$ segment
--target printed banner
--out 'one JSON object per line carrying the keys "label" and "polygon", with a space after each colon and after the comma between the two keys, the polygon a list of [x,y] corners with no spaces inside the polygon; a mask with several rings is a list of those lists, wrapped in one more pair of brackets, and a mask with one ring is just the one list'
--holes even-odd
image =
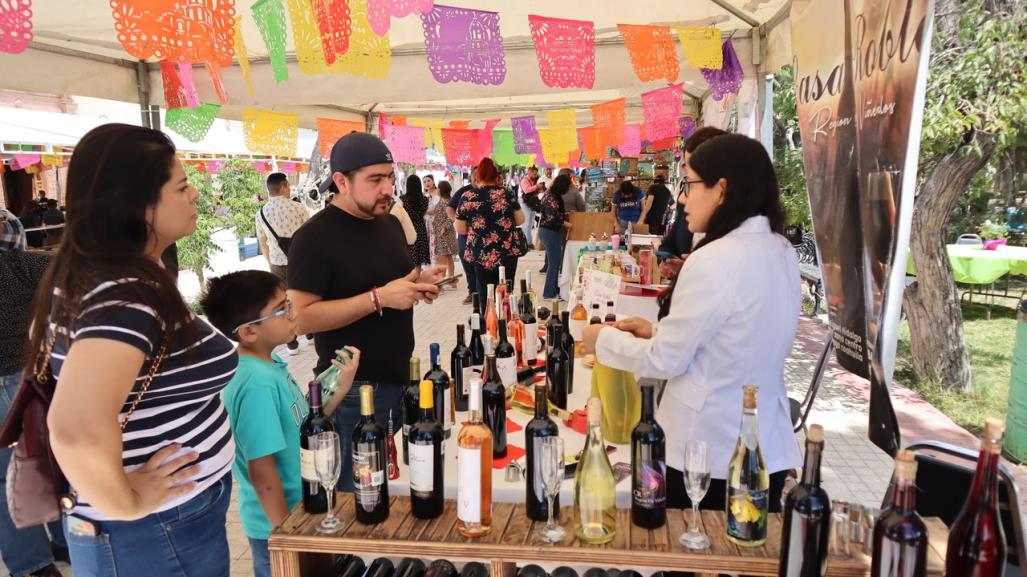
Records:
{"label": "printed banner", "polygon": [[118,40],[129,54],[138,59],[150,59],[192,62],[212,62],[222,66],[231,66],[234,46],[235,0],[206,0],[200,3],[189,0],[110,0],[110,5],[115,22]]}
{"label": "printed banner", "polygon": [[572,151],[578,149],[578,139],[576,119],[576,111],[571,108],[566,109],[547,111],[548,132],[552,140],[552,149],[555,156],[547,156],[547,158],[562,158]]}
{"label": "printed banner", "polygon": [[698,69],[721,69],[723,65],[723,59],[721,33],[717,27],[678,27],[676,30],[689,66]]}
{"label": "printed banner", "polygon": [[500,119],[490,119],[485,121],[487,125],[482,129],[476,130],[475,141],[474,157],[475,165],[481,159],[492,155],[493,141],[492,133],[493,129],[500,121]]}
{"label": "printed banner", "polygon": [[498,13],[464,8],[435,5],[431,11],[421,15],[429,67],[435,80],[441,83],[461,81],[484,85],[501,85],[506,78],[506,67]]}
{"label": "printed banner", "polygon": [[444,128],[441,131],[443,136],[446,161],[448,165],[465,167],[473,165],[474,161],[473,157],[476,139],[474,131],[470,129]]}
{"label": "printed banner", "polygon": [[0,51],[15,54],[23,52],[33,39],[31,0],[9,0],[0,4]]}
{"label": "printed banner", "polygon": [[687,139],[697,128],[696,122],[694,118],[688,115],[679,117],[679,123],[680,137],[683,139]]}
{"label": "printed banner", "polygon": [[559,160],[566,157],[568,152],[559,153],[555,148],[553,135],[551,129],[538,129],[540,156],[547,165],[554,162],[559,162]]}
{"label": "printed banner", "polygon": [[347,52],[349,48],[349,41],[351,29],[351,21],[348,0],[309,0],[313,7],[321,40],[324,59],[327,64],[333,64],[338,56]]}
{"label": "printed banner", "polygon": [[[843,0],[841,11],[836,0],[813,0],[801,8],[793,6],[791,15],[797,101],[806,177],[835,351],[839,364],[853,373],[871,379],[869,439],[892,455],[900,445],[900,434],[888,391],[892,376],[910,233],[934,7],[932,0]],[[886,38],[895,45],[886,51],[880,43]]]}
{"label": "printed banner", "polygon": [[42,159],[40,154],[16,154],[10,161],[10,166],[12,170],[21,170],[36,164],[40,163]]}
{"label": "printed banner", "polygon": [[298,115],[273,112],[256,109],[244,108],[242,112],[244,127],[244,143],[251,152],[291,157],[295,156],[298,136]]}
{"label": "printed banner", "polygon": [[344,54],[338,57],[334,64],[330,67],[329,72],[334,73],[344,72],[354,76],[376,79],[386,78],[391,69],[391,44],[388,35],[377,35],[372,29],[368,19],[367,4],[368,0],[350,0],[349,4],[351,13],[351,29],[349,45],[349,50]]}
{"label": "printed banner", "polygon": [[166,107],[168,110],[186,107],[188,106],[184,89],[174,62],[167,60],[161,60],[159,63],[162,75],[162,81]]}
{"label": "printed banner", "polygon": [[64,157],[60,155],[48,154],[42,154],[41,157],[41,161],[43,165],[51,167],[62,167],[64,164]]}
{"label": "printed banner", "polygon": [[423,127],[427,129],[425,140],[426,145],[439,153],[444,153],[444,145],[441,130],[445,125],[444,121],[432,119],[410,118],[410,125]]}
{"label": "printed banner", "polygon": [[286,60],[286,39],[287,35],[285,22],[286,20],[283,0],[256,0],[251,9],[254,21],[265,44],[273,71],[276,83],[280,83],[289,78]]}
{"label": "printed banner", "polygon": [[295,174],[297,171],[297,163],[293,161],[277,161],[278,171],[287,174]]}
{"label": "printed banner", "polygon": [[680,65],[675,44],[669,26],[664,26],[617,24],[630,57],[636,76],[643,82],[649,82],[661,79],[671,82],[675,82],[680,74]]}
{"label": "printed banner", "polygon": [[647,92],[641,95],[647,135],[647,139],[654,141],[668,138],[677,137],[680,133],[680,128],[678,122],[682,110],[683,84],[679,84]]}
{"label": "printed banner", "polygon": [[598,161],[603,159],[605,155],[605,149],[602,131],[598,128],[593,126],[579,129],[579,133],[585,158],[588,160]]}
{"label": "printed banner", "polygon": [[386,124],[383,128],[382,138],[392,153],[395,161],[417,165],[426,164],[425,143],[425,129],[421,127]]}
{"label": "printed banner", "polygon": [[624,140],[625,112],[625,98],[621,98],[591,106],[593,125],[599,130],[604,147],[616,147],[622,144]]}
{"label": "printed banner", "polygon": [[200,105],[198,94],[195,83],[194,78],[192,65],[187,62],[177,62],[178,75],[181,83],[181,86],[187,107],[196,107]]}
{"label": "printed banner", "polygon": [[638,157],[641,151],[641,144],[642,138],[640,124],[627,124],[624,128],[624,132],[623,143],[616,148],[622,157]]}
{"label": "printed banner", "polygon": [[242,16],[237,14],[234,24],[234,38],[233,42],[235,58],[237,59],[246,85],[247,91],[250,95],[254,95],[255,91],[253,83],[247,50],[241,28],[242,24]]}
{"label": "printed banner", "polygon": [[508,130],[495,130],[492,132],[493,142],[493,150],[492,155],[493,159],[497,164],[505,166],[511,166],[515,165],[524,166],[528,166],[531,161],[531,154],[518,154],[515,150],[514,135],[512,131]]}
{"label": "printed banner", "polygon": [[168,109],[165,118],[165,124],[168,129],[184,137],[191,142],[200,142],[205,138],[211,127],[216,116],[220,109],[220,105],[204,103],[195,108],[182,108]]}
{"label": "printed banner", "polygon": [[401,18],[408,15],[412,12],[423,13],[432,11],[434,0],[368,0],[367,7],[370,25],[375,34],[383,36],[389,32],[392,17]]}
{"label": "printed banner", "polygon": [[529,14],[529,24],[539,65],[541,79],[546,86],[564,88],[568,87],[593,88],[595,80],[595,35],[593,22],[552,18]]}
{"label": "printed banner", "polygon": [[511,117],[511,123],[513,131],[513,136],[515,144],[515,151],[520,154],[534,154],[540,151],[539,137],[533,116]]}
{"label": "printed banner", "polygon": [[702,75],[710,86],[711,96],[714,100],[720,101],[727,94],[738,95],[744,76],[744,71],[730,40],[726,40],[722,46],[723,66],[719,69],[699,69]]}
{"label": "printed banner", "polygon": [[316,118],[320,156],[326,159],[330,157],[330,152],[335,143],[343,136],[352,132],[365,132],[365,125],[363,121],[356,121],[340,120],[324,118]]}

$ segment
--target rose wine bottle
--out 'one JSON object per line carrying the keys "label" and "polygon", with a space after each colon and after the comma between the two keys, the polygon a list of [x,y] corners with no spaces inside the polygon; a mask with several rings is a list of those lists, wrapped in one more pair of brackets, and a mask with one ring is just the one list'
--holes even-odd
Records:
{"label": "rose wine bottle", "polygon": [[928,544],[927,530],[923,521],[915,511],[916,488],[915,483],[917,465],[913,452],[902,450],[896,458],[895,479],[892,488],[891,506],[883,511],[874,525],[871,572],[872,577],[924,577],[926,573],[926,559]]}
{"label": "rose wine bottle", "polygon": [[466,537],[478,537],[488,534],[491,528],[492,474],[493,452],[491,431],[482,421],[481,415],[482,399],[482,380],[473,379],[469,399],[469,419],[459,431],[458,443],[457,529]]}
{"label": "rose wine bottle", "polygon": [[498,336],[498,324],[499,318],[496,309],[496,292],[494,283],[487,286],[487,296],[485,316],[486,331],[492,338],[494,343]]}

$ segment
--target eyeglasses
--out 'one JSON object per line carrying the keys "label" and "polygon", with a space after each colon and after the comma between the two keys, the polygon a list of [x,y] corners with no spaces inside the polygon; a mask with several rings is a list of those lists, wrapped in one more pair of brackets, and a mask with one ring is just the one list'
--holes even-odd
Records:
{"label": "eyeglasses", "polygon": [[250,324],[257,324],[263,321],[284,316],[290,320],[294,320],[294,314],[292,301],[290,299],[286,299],[284,305],[270,314],[253,320],[242,323],[233,329],[232,334],[236,334],[244,326]]}
{"label": "eyeglasses", "polygon": [[687,199],[690,193],[690,186],[693,184],[697,184],[705,182],[701,180],[690,181],[685,179],[682,183],[682,192]]}

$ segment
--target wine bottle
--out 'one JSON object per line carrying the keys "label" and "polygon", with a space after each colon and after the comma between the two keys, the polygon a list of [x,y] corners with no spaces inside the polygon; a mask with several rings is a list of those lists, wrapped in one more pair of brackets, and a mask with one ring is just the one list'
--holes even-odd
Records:
{"label": "wine bottle", "polygon": [[617,321],[614,303],[613,301],[607,301],[605,318],[604,319],[605,324],[610,325],[614,325]]}
{"label": "wine bottle", "polygon": [[588,312],[583,303],[583,297],[581,289],[579,287],[575,292],[576,303],[570,315],[570,321],[566,324],[569,328],[569,333],[575,343],[575,347],[573,353],[574,358],[579,358],[582,356],[581,343],[583,336],[583,331],[588,322]]}
{"label": "wine bottle", "polygon": [[609,577],[607,573],[603,568],[594,567],[589,569],[584,572],[583,577]]}
{"label": "wine bottle", "polygon": [[512,340],[516,354],[516,361],[517,365],[525,365],[524,353],[524,325],[519,316],[515,295],[509,296],[509,304],[511,312],[510,320],[507,324],[508,337]]}
{"label": "wine bottle", "polygon": [[517,572],[517,577],[549,577],[548,573],[540,566],[533,564],[529,564],[520,568]]}
{"label": "wine bottle", "polygon": [[[534,386],[534,400],[535,412],[534,417],[525,427],[526,473],[525,480],[526,496],[525,500],[527,516],[531,519],[537,521],[548,521],[548,504],[543,485],[539,461],[541,450],[542,439],[559,435],[558,425],[548,415],[547,386],[541,383]],[[559,494],[554,499],[554,518],[558,517],[559,507]]]}
{"label": "wine bottle", "polygon": [[549,384],[549,391],[550,399],[557,407],[566,410],[568,406],[568,393],[570,377],[570,366],[573,361],[568,357],[567,352],[560,344],[563,330],[561,324],[555,324],[550,329],[549,337],[557,341],[556,345],[552,347],[547,358],[546,367],[546,374]]}
{"label": "wine bottle", "polygon": [[493,447],[493,459],[500,459],[506,457],[507,447],[505,392],[505,388],[498,374],[495,357],[491,351],[487,351],[485,375],[483,390],[483,401],[484,423],[492,431]]}
{"label": "wine bottle", "polygon": [[393,412],[390,408],[389,417],[386,429],[386,446],[387,464],[388,480],[394,480],[398,479],[400,475],[397,450],[395,439],[395,430],[393,416]]}
{"label": "wine bottle", "polygon": [[470,355],[470,366],[464,370],[463,380],[465,392],[469,394],[470,381],[475,378],[483,379],[483,374],[485,359],[485,349],[481,331],[481,317],[476,315],[472,315],[471,326],[471,336],[469,345]]}
{"label": "wine bottle", "polygon": [[494,342],[498,337],[498,322],[499,318],[496,311],[495,288],[494,283],[487,285],[487,296],[485,316],[486,331],[492,338]]}
{"label": "wine bottle", "polygon": [[532,366],[536,364],[538,353],[538,325],[535,313],[533,302],[529,293],[526,292],[522,294],[521,313],[521,320],[524,326],[523,354],[526,365]]}
{"label": "wine bottle", "polygon": [[823,448],[823,429],[820,425],[814,424],[809,427],[806,440],[806,453],[801,482],[788,493],[784,505],[781,549],[778,576],[783,577],[822,577],[826,575],[831,519],[831,504],[827,493],[821,486],[820,470]]}
{"label": "wine bottle", "polygon": [[499,278],[496,287],[496,307],[499,320],[505,320],[509,318],[506,310],[507,306],[507,297],[508,295],[507,290],[506,267],[501,265],[498,270],[499,272]]}
{"label": "wine bottle", "polygon": [[986,419],[981,440],[981,449],[971,490],[966,502],[950,529],[946,557],[946,576],[999,577],[1004,575],[1007,558],[1005,537],[998,506],[998,469],[1005,423],[997,419]]}
{"label": "wine bottle", "polygon": [[601,314],[600,307],[600,303],[592,303],[592,314],[589,321],[589,325],[602,324],[603,320]]}
{"label": "wine bottle", "polygon": [[739,438],[730,462],[728,472],[726,502],[726,530],[728,539],[738,545],[748,547],[762,546],[766,539],[769,508],[769,476],[759,444],[757,405],[758,386],[746,385],[743,389],[743,410]]}
{"label": "wine bottle", "polygon": [[419,357],[414,356],[409,359],[409,380],[403,394],[403,432],[404,464],[409,466],[409,450],[408,439],[411,428],[418,420],[420,413],[420,404],[419,400],[421,376],[420,367],[420,361]]}
{"label": "wine bottle", "polygon": [[424,577],[457,577],[457,571],[452,562],[444,559],[439,559],[430,563],[424,573]]}
{"label": "wine bottle", "polygon": [[334,572],[335,577],[362,577],[366,570],[365,564],[359,556],[353,555],[347,555],[338,559],[335,565]]}
{"label": "wine bottle", "polygon": [[614,473],[606,452],[601,427],[601,404],[599,398],[593,397],[588,400],[588,431],[583,452],[575,472],[575,482],[574,519],[576,536],[581,542],[589,544],[604,544],[613,540],[616,532],[616,497]]}
{"label": "wine bottle", "polygon": [[329,432],[334,430],[331,420],[325,416],[322,409],[321,384],[316,381],[312,381],[309,386],[309,397],[310,411],[300,428],[300,450],[303,506],[305,511],[312,514],[327,512],[327,492],[320,484],[315,471],[314,458],[313,452],[310,448],[313,437],[323,432]]}
{"label": "wine bottle", "polygon": [[579,577],[578,573],[573,569],[569,567],[565,566],[561,566],[554,569],[551,573],[551,577]]}
{"label": "wine bottle", "polygon": [[526,272],[526,278],[520,280],[520,297],[521,299],[518,308],[518,314],[523,315],[525,311],[524,305],[525,301],[525,295],[529,295],[527,276]]}
{"label": "wine bottle", "polygon": [[492,477],[493,447],[491,430],[482,421],[481,415],[482,399],[482,383],[480,379],[476,379],[471,383],[469,419],[460,430],[458,443],[457,529],[465,537],[480,537],[490,532],[491,526]]}
{"label": "wine bottle", "polygon": [[560,317],[559,310],[559,299],[553,299],[551,302],[551,314],[546,324],[546,349],[547,355],[551,351],[555,344],[552,334],[555,327],[563,327]]}
{"label": "wine bottle", "polygon": [[525,282],[527,287],[526,293],[528,294],[532,303],[536,302],[536,294],[534,290],[532,279],[532,272],[530,269],[525,271],[525,279],[521,282]]}
{"label": "wine bottle", "polygon": [[[477,313],[479,316],[479,318],[483,318],[481,308],[480,302],[480,298],[477,292],[473,292],[472,295],[472,316]],[[470,326],[472,317],[469,316],[468,323]]]}
{"label": "wine bottle", "polygon": [[426,569],[424,562],[419,559],[407,557],[402,559],[396,567],[391,576],[392,577],[423,577]]}
{"label": "wine bottle", "polygon": [[653,529],[662,527],[666,522],[666,437],[662,428],[655,419],[654,385],[641,386],[642,411],[641,418],[631,433],[632,455],[631,459],[632,481],[632,522],[642,528]]}
{"label": "wine bottle", "polygon": [[411,429],[409,442],[410,454],[410,470],[411,510],[415,517],[423,519],[432,519],[442,514],[444,501],[444,464],[443,433],[442,426],[436,419],[433,407],[433,383],[426,379],[420,383],[419,401],[420,405],[420,419]]}
{"label": "wine bottle", "polygon": [[[316,381],[320,383],[321,389],[322,405],[327,406],[337,390],[340,370],[333,362],[328,368],[323,371],[316,377]],[[345,364],[346,358],[341,354],[337,354],[335,360]],[[345,354],[349,355],[348,350]]]}
{"label": "wine bottle", "polygon": [[360,396],[361,416],[352,434],[352,449],[354,492],[356,515],[356,521],[365,524],[375,524],[383,522],[389,516],[389,503],[388,482],[386,476],[386,448],[385,431],[376,421],[373,395],[374,389],[373,385],[366,384],[361,386],[359,392]]}
{"label": "wine bottle", "polygon": [[393,563],[390,559],[383,557],[378,557],[368,567],[363,577],[390,577],[394,569]]}
{"label": "wine bottle", "polygon": [[450,438],[452,426],[451,386],[449,377],[441,367],[440,360],[440,344],[431,342],[430,347],[431,370],[426,373],[423,378],[433,382],[433,403],[437,421],[443,426],[444,438]]}
{"label": "wine bottle", "polygon": [[455,403],[455,411],[460,412],[467,411],[468,395],[468,390],[464,380],[465,372],[466,369],[472,367],[471,352],[465,342],[465,327],[461,324],[457,324],[457,343],[451,353],[451,367],[450,374],[453,380]]}
{"label": "wine bottle", "polygon": [[566,310],[561,312],[561,321],[564,329],[561,335],[560,345],[567,357],[569,370],[567,385],[567,392],[568,396],[573,394],[574,376],[574,363],[576,344],[570,329],[570,312]]}
{"label": "wine bottle", "polygon": [[489,570],[487,566],[479,562],[469,562],[464,565],[460,573],[460,577],[489,577]]}
{"label": "wine bottle", "polygon": [[517,384],[517,366],[516,351],[513,345],[508,341],[507,332],[507,323],[503,320],[499,320],[499,340],[496,346],[495,353],[498,373],[501,380],[505,387],[512,387]]}
{"label": "wine bottle", "polygon": [[896,458],[895,479],[892,488],[891,505],[883,511],[874,526],[871,571],[872,577],[924,577],[926,573],[926,559],[928,544],[927,530],[923,521],[915,511],[916,488],[915,483],[917,465],[914,453],[902,449]]}

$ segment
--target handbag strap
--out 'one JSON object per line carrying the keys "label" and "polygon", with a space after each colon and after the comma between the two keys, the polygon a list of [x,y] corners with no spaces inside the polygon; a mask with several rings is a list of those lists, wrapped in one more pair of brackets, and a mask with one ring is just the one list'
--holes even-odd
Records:
{"label": "handbag strap", "polygon": [[281,243],[281,238],[274,229],[266,217],[264,213],[264,209],[267,205],[266,204],[258,211],[261,217],[268,229],[274,237],[277,242]]}

